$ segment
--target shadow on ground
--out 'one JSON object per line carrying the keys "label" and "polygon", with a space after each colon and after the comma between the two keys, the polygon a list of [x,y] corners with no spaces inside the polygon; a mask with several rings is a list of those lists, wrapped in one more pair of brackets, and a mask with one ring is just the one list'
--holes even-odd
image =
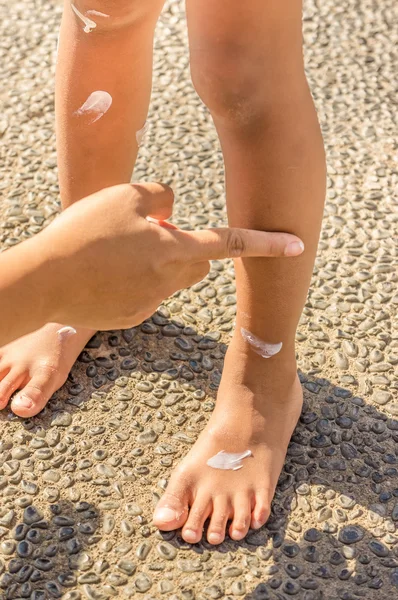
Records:
{"label": "shadow on ground", "polygon": [[[249,600],[285,599],[295,596],[304,600],[348,600],[389,597],[398,587],[398,540],[396,533],[398,514],[398,463],[396,453],[398,422],[347,390],[327,380],[300,373],[305,395],[304,408],[290,445],[267,525],[257,532],[251,532],[241,544],[228,539],[216,548],[204,541],[193,546],[186,544],[177,532],[157,534],[178,551],[178,567],[184,576],[170,600],[202,598],[243,597]],[[81,355],[66,384],[38,417],[24,421],[2,414],[0,421],[10,421],[31,435],[61,429],[71,436],[74,432],[74,414],[84,423],[87,402],[97,401],[96,411],[109,414],[110,427],[119,428],[111,412],[134,416],[134,429],[138,439],[157,418],[180,422],[184,431],[187,423],[196,424],[197,434],[207,420],[197,416],[212,410],[221,375],[226,346],[214,335],[205,335],[158,314],[139,327],[121,332],[97,334]],[[104,519],[111,519],[97,507],[94,488],[90,502],[53,501],[49,505],[51,520],[43,519],[42,507],[26,501],[24,516],[1,546],[5,562],[0,586],[5,598],[57,598],[69,591],[69,600],[78,599],[78,589],[88,598],[106,598],[119,593],[121,585],[130,584],[128,596],[140,591],[136,577],[136,556],[127,555],[116,565],[103,557],[95,563],[89,554],[90,547],[100,545],[102,556],[112,550],[113,544],[103,538]],[[22,477],[12,471],[11,445],[3,441],[0,462],[2,484],[17,485]],[[50,465],[71,477],[78,470],[73,453],[63,460],[62,453],[68,451],[60,438]],[[136,440],[120,429],[117,433],[126,444],[137,447]],[[136,476],[134,485],[154,487],[147,479]],[[210,556],[218,559],[215,571],[205,569]],[[28,458],[32,483],[35,478],[35,462]],[[168,477],[172,466],[165,456],[163,471]],[[222,556],[227,554],[238,561],[223,563]],[[107,578],[107,587],[100,586],[103,572]],[[81,481],[92,482],[88,469],[87,474]],[[182,446],[178,458],[186,452],[186,446]],[[190,392],[189,398],[179,391]],[[29,481],[23,489],[29,492]],[[158,597],[148,594],[146,600]],[[174,433],[171,439],[180,441]]]}

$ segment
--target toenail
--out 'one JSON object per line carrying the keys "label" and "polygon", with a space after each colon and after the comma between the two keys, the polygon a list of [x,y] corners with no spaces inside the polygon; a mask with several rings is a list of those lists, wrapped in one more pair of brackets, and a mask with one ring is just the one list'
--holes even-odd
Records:
{"label": "toenail", "polygon": [[221,543],[222,539],[222,537],[220,534],[214,533],[210,533],[208,537],[208,542],[216,544]]}
{"label": "toenail", "polygon": [[233,530],[232,533],[232,537],[235,538],[239,538],[239,539],[244,537],[244,533],[241,531],[237,530]]}
{"label": "toenail", "polygon": [[29,409],[33,407],[33,402],[29,397],[22,395],[23,396],[18,396],[13,400],[12,404],[13,406],[17,406],[21,408],[25,408]]}
{"label": "toenail", "polygon": [[261,521],[255,520],[253,522],[253,528],[256,529],[260,529],[263,525],[263,523]]}
{"label": "toenail", "polygon": [[164,507],[157,509],[155,513],[155,518],[160,521],[162,521],[166,523],[171,522],[179,518],[179,517],[178,513],[174,510],[170,508]]}
{"label": "toenail", "polygon": [[186,538],[192,538],[196,540],[197,534],[197,532],[193,530],[189,529],[183,531],[183,537]]}

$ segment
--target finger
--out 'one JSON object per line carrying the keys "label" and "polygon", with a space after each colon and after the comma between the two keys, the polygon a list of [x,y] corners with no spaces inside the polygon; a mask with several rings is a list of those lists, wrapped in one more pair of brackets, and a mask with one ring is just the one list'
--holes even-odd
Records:
{"label": "finger", "polygon": [[291,234],[278,232],[267,232],[236,228],[219,228],[193,232],[173,232],[186,245],[185,249],[190,259],[195,261],[217,259],[247,257],[288,257],[301,255],[304,250],[304,243],[296,236]]}
{"label": "finger", "polygon": [[166,185],[157,183],[145,183],[141,184],[131,184],[134,189],[139,193],[139,197],[137,209],[138,213],[145,217],[149,216],[156,219],[164,220],[169,218],[172,214],[174,198],[174,194],[170,187]]}

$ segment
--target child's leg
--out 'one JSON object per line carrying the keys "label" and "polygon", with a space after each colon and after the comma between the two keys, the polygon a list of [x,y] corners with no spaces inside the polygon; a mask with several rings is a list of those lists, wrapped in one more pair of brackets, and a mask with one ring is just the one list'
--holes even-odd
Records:
{"label": "child's leg", "polygon": [[[76,0],[73,4],[66,0],[61,28],[56,81],[56,111],[60,185],[63,208],[87,195],[108,186],[130,181],[138,149],[137,134],[144,126],[150,98],[152,71],[152,49],[154,28],[164,0]],[[22,390],[12,401],[13,412],[25,417],[37,414],[56,390],[64,383],[71,367],[93,332],[82,329],[74,335],[57,334],[63,325],[51,323],[35,333],[4,347],[0,354],[0,409],[5,407],[15,389]],[[91,22],[91,32],[84,32],[87,23]]]}
{"label": "child's leg", "polygon": [[[227,354],[215,411],[195,446],[174,474],[155,514],[155,522],[160,528],[171,529],[184,524],[183,537],[190,542],[199,541],[206,517],[211,517],[207,540],[215,544],[223,540],[227,519],[233,519],[230,532],[234,539],[243,539],[250,524],[258,528],[268,519],[270,504],[283,463],[287,446],[301,410],[302,394],[296,371],[295,350],[295,331],[305,300],[311,276],[321,223],[325,190],[325,164],[322,138],[304,72],[302,55],[301,0],[293,0],[287,4],[278,0],[200,0],[187,0],[193,80],[198,92],[211,111],[221,142],[225,160],[227,200],[230,225],[293,232],[303,240],[306,248],[303,255],[293,259],[247,259],[236,261],[238,308],[236,330]],[[254,456],[244,459],[240,470],[218,470],[206,465],[208,459],[220,451],[243,452],[249,448]],[[262,358],[241,334],[242,327],[269,344],[283,343],[281,351],[268,359]]]}

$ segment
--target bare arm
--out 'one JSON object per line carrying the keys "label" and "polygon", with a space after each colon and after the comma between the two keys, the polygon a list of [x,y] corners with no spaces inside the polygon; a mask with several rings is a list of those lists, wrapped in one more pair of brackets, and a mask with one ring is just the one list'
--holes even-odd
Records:
{"label": "bare arm", "polygon": [[51,296],[49,288],[51,284],[46,275],[45,248],[40,247],[39,235],[0,254],[0,346],[39,328],[51,319]]}

